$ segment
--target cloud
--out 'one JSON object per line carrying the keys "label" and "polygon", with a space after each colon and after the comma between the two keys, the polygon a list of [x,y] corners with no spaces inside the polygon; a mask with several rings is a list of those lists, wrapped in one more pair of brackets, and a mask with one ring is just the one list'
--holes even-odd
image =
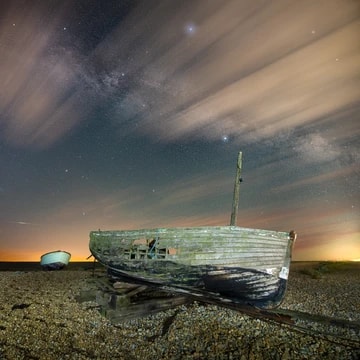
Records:
{"label": "cloud", "polygon": [[307,162],[316,162],[331,161],[337,158],[340,151],[325,138],[319,134],[311,133],[308,135],[306,135],[299,140],[296,147],[302,158]]}
{"label": "cloud", "polygon": [[[344,109],[354,107],[360,97],[360,83],[357,75],[360,70],[360,50],[357,39],[360,29],[358,14],[360,7],[358,2],[333,0],[300,2],[289,6],[281,1],[267,3],[232,0],[221,4],[205,1],[183,2],[174,10],[172,3],[162,2],[155,5],[142,1],[90,54],[82,55],[73,48],[57,46],[64,12],[39,23],[47,15],[39,9],[16,14],[15,26],[9,29],[14,13],[8,13],[0,29],[0,42],[5,50],[0,53],[0,77],[4,79],[0,94],[0,124],[2,135],[8,142],[17,146],[49,147],[70,132],[98,105],[104,106],[113,125],[120,128],[119,134],[126,136],[131,132],[167,142],[196,137],[217,140],[225,133],[231,135],[234,142],[249,143],[264,140],[318,121]],[[190,23],[196,31],[189,33],[184,30]],[[307,142],[315,145],[314,138]]]}
{"label": "cloud", "polygon": [[57,16],[50,16],[45,12],[35,6],[34,8],[17,9],[8,13],[0,27],[0,42],[3,49],[0,54],[0,76],[2,80],[2,85],[0,89],[0,126],[2,135],[8,143],[16,146],[47,147],[60,139],[75,127],[86,115],[85,107],[80,106],[82,98],[79,96],[80,82],[83,70],[79,66],[79,60],[78,55],[68,49],[59,46],[61,10]]}
{"label": "cloud", "polygon": [[305,186],[313,186],[326,184],[333,183],[337,180],[346,178],[351,176],[355,176],[357,172],[358,166],[353,164],[354,165],[340,167],[342,168],[323,170],[322,174],[313,174],[309,176],[301,178],[294,182],[284,184],[273,188],[272,191],[276,193],[280,193],[292,191],[296,190],[299,191]]}
{"label": "cloud", "polygon": [[[190,38],[181,32],[189,17],[185,10],[176,15],[173,11],[165,20],[166,8],[155,8],[135,29],[128,24],[122,24],[99,48],[97,54],[107,64],[113,64],[114,48],[122,48],[119,71],[126,63],[132,80],[125,99],[120,101],[119,114],[115,122],[118,126],[132,127],[121,116],[122,109],[128,109],[130,117],[136,119],[136,126],[132,130],[156,136],[162,141],[167,142],[189,137],[205,137],[211,140],[218,139],[225,131],[243,142],[252,142],[275,136],[281,132],[313,123],[342,109],[354,106],[360,97],[360,84],[356,75],[360,70],[360,50],[357,44],[357,35],[360,31],[360,23],[357,19],[358,3],[349,1],[342,2],[340,7],[338,1],[314,2],[301,2],[290,8],[279,2],[259,7],[240,1],[230,1],[218,8],[204,3],[193,5],[192,20],[197,26],[197,31]],[[132,41],[142,38],[139,46],[132,52]],[[321,16],[326,11],[327,17]]]}
{"label": "cloud", "polygon": [[10,221],[10,223],[21,225],[37,225],[39,224],[35,224],[31,222],[19,221]]}

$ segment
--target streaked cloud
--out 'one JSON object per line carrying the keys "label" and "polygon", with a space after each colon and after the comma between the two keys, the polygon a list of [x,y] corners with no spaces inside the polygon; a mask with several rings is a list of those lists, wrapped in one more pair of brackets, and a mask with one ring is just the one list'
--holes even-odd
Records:
{"label": "streaked cloud", "polygon": [[[360,85],[356,75],[360,70],[360,49],[356,44],[360,26],[358,18],[359,4],[352,1],[327,1],[294,3],[291,7],[280,1],[266,5],[255,2],[250,5],[240,1],[229,1],[218,7],[203,1],[193,5],[192,18],[197,27],[197,32],[190,39],[177,31],[188,18],[185,12],[170,13],[170,19],[156,23],[152,21],[164,15],[164,5],[150,12],[136,29],[129,29],[125,23],[100,46],[96,54],[107,64],[112,64],[112,72],[117,74],[113,59],[113,45],[123,50],[118,71],[122,71],[126,56],[134,59],[127,72],[134,75],[133,85],[118,109],[130,109],[128,116],[134,120],[131,124],[123,121],[121,116],[115,118],[118,124],[159,137],[164,142],[186,137],[206,136],[210,140],[218,139],[224,132],[229,133],[243,142],[257,141],[309,124],[340,110],[354,105],[360,97]],[[131,49],[131,44],[141,34],[144,39],[134,53]]]}
{"label": "streaked cloud", "polygon": [[323,184],[331,182],[348,177],[348,176],[352,175],[354,176],[358,170],[356,164],[351,166],[345,166],[336,170],[332,169],[328,171],[324,171],[323,173],[317,175],[304,177],[298,180],[298,181],[275,187],[271,190],[277,193],[282,193],[290,191],[299,190],[306,186],[316,185]]}
{"label": "streaked cloud", "polygon": [[21,221],[11,221],[10,223],[16,224],[19,225],[37,225],[39,224],[35,224],[31,222]]}
{"label": "streaked cloud", "polygon": [[[123,136],[134,131],[167,142],[183,138],[199,137],[217,141],[223,134],[232,134],[233,141],[250,142],[276,136],[282,132],[316,122],[320,119],[357,103],[360,96],[360,85],[357,75],[360,71],[360,51],[357,40],[360,30],[359,3],[350,0],[308,1],[289,4],[279,1],[268,3],[231,0],[221,3],[203,1],[189,4],[185,2],[174,11],[170,3],[160,2],[155,6],[143,2],[90,54],[85,56],[72,49],[56,46],[63,30],[61,23],[64,12],[60,12],[40,27],[37,18],[44,16],[35,9],[29,14],[9,13],[0,29],[0,42],[6,50],[0,56],[0,76],[5,80],[0,94],[1,126],[7,141],[16,145],[47,147],[66,135],[83,120],[90,109],[112,99],[110,117]],[[329,141],[314,134],[307,144],[302,144],[304,151],[311,151],[317,146],[322,147]],[[189,27],[197,31],[186,32]]]}
{"label": "streaked cloud", "polygon": [[50,146],[67,134],[83,119],[87,112],[81,101],[80,93],[82,86],[80,81],[82,69],[78,66],[79,60],[78,55],[71,50],[59,46],[58,38],[63,30],[61,23],[63,13],[58,9],[57,15],[50,16],[39,7],[32,7],[25,6],[21,11],[18,7],[10,10],[0,25],[0,42],[2,49],[0,56],[0,76],[2,80],[2,85],[0,91],[0,126],[2,134],[8,143],[18,146],[41,148]]}

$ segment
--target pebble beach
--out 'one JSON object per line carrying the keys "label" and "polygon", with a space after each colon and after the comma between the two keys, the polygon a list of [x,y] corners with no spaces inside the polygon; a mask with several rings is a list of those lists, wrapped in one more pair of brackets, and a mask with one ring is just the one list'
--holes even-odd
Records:
{"label": "pebble beach", "polygon": [[358,263],[326,269],[314,268],[314,264],[295,264],[291,268],[286,296],[280,308],[342,319],[357,325],[350,328],[334,327],[314,322],[310,333],[302,331],[310,328],[308,324],[300,324],[295,328],[249,317],[237,311],[215,306],[192,302],[150,315],[114,324],[101,314],[95,302],[78,302],[79,294],[93,283],[94,274],[90,267],[48,272],[39,270],[23,269],[12,271],[0,271],[0,359],[201,359],[335,359],[360,359],[360,267]]}

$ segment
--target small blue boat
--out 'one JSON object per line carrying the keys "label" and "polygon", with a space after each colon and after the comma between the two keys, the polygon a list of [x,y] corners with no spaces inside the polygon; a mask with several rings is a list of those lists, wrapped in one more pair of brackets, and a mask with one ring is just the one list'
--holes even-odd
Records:
{"label": "small blue boat", "polygon": [[49,252],[42,255],[40,260],[40,264],[44,270],[60,270],[66,266],[68,265],[71,255],[70,253],[65,251],[60,250],[56,250],[58,251]]}

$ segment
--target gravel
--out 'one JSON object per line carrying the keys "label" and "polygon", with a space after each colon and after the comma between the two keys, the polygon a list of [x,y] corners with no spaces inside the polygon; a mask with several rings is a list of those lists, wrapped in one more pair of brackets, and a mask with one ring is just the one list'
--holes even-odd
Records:
{"label": "gravel", "polygon": [[[50,272],[35,271],[0,272],[0,359],[198,359],[331,359],[360,359],[360,326],[353,329],[332,328],[328,325],[300,323],[296,324],[315,331],[313,336],[291,328],[248,317],[233,310],[195,303],[180,306],[148,316],[114,324],[101,315],[95,303],[91,302],[80,303],[76,300],[80,292],[93,282],[92,271],[77,271],[65,270]],[[313,314],[335,317],[356,322],[360,322],[360,271],[349,270],[328,273],[318,279],[295,270],[290,273],[288,290],[281,308],[307,312]],[[329,333],[333,336],[324,336],[324,332]]]}

